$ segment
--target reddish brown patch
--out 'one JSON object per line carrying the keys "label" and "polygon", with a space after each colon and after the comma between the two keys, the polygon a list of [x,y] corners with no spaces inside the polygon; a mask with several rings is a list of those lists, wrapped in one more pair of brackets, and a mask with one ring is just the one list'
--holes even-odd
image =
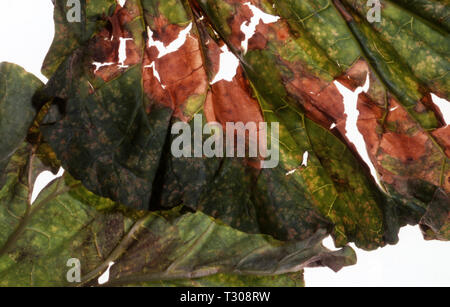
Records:
{"label": "reddish brown patch", "polygon": [[160,15],[152,19],[154,25],[152,29],[153,33],[153,39],[162,42],[166,47],[172,42],[177,39],[179,35],[183,28],[179,26],[174,24],[170,24],[168,20],[164,16]]}
{"label": "reddish brown patch", "polygon": [[220,56],[222,52],[221,47],[224,45],[220,46],[210,38],[206,32],[203,32],[205,36],[203,38],[202,36],[203,43],[208,47],[206,48],[205,48],[207,60],[206,63],[209,74],[209,79],[212,80],[216,76],[220,69]]}
{"label": "reddish brown patch", "polygon": [[243,51],[241,45],[245,38],[245,34],[241,31],[241,27],[244,22],[248,23],[251,19],[253,17],[253,13],[250,8],[239,1],[226,1],[229,3],[235,5],[236,13],[229,19],[228,23],[231,29],[231,34],[229,38],[231,45],[237,50]]}
{"label": "reddish brown patch", "polygon": [[122,63],[126,66],[131,66],[140,63],[142,58],[142,52],[140,48],[136,44],[134,40],[129,40],[127,41],[126,42],[126,59],[124,63]]}
{"label": "reddish brown patch", "polygon": [[258,124],[264,120],[260,108],[259,103],[252,96],[247,81],[244,77],[243,72],[240,66],[236,75],[232,82],[224,81],[220,81],[211,86],[211,98],[209,102],[213,111],[213,118],[207,119],[224,124],[228,122],[244,122],[242,123],[254,122]]}
{"label": "reddish brown patch", "polygon": [[[113,65],[104,66],[99,68],[95,73],[95,75],[101,78],[106,82],[115,78],[119,76],[125,69],[118,69],[117,64],[111,64]],[[93,64],[93,69],[95,69],[95,67]]]}
{"label": "reddish brown patch", "polygon": [[266,38],[270,28],[269,25],[265,24],[261,21],[260,22],[256,27],[255,34],[249,39],[248,44],[248,49],[251,50],[262,50],[266,48],[267,44],[267,38]]}
{"label": "reddish brown patch", "polygon": [[114,13],[108,20],[111,25],[111,29],[105,28],[100,31],[91,41],[89,47],[90,52],[93,62],[106,63],[114,63],[114,64],[102,67],[96,72],[93,65],[92,68],[94,75],[101,78],[106,82],[107,82],[115,78],[123,72],[124,68],[119,66],[119,58],[120,38],[132,39],[126,41],[126,60],[124,65],[134,65],[140,62],[142,57],[142,48],[136,45],[130,32],[126,29],[126,25],[135,18],[135,13],[129,10],[127,6],[123,8],[118,4]]}
{"label": "reddish brown patch", "polygon": [[89,48],[93,61],[102,63],[109,62],[114,63],[118,62],[118,58],[119,40],[111,40],[112,34],[104,27],[99,33],[90,43]]}
{"label": "reddish brown patch", "polygon": [[155,61],[157,69],[161,78],[161,82],[166,86],[166,90],[171,98],[171,103],[170,107],[175,110],[175,116],[184,120],[190,120],[184,116],[182,106],[188,98],[194,95],[199,95],[206,94],[208,86],[208,82],[206,72],[203,63],[201,52],[200,52],[198,39],[191,36],[189,36],[183,46],[178,50]]}
{"label": "reddish brown patch", "polygon": [[398,159],[404,163],[409,163],[416,160],[422,158],[425,153],[426,143],[428,140],[425,134],[421,133],[411,137],[403,134],[389,132],[384,134],[380,146],[384,152],[390,156]]}
{"label": "reddish brown patch", "polygon": [[[241,66],[239,66],[236,74],[231,82],[223,80],[217,82],[211,86],[204,107],[205,116],[208,122],[219,122],[225,129],[226,123],[230,122],[234,123],[241,122],[245,124],[252,122],[259,126],[259,123],[264,121],[261,109],[257,100],[252,95],[252,91]],[[214,72],[211,76],[211,80],[215,75],[219,69],[220,57],[220,50],[219,45],[207,37],[204,38],[207,48],[207,60]],[[248,159],[247,163],[258,170],[261,166],[259,159]]]}
{"label": "reddish brown patch", "polygon": [[[143,72],[142,70],[143,78],[143,83],[144,91],[147,96],[152,102],[161,104],[165,106],[170,106],[172,105],[170,96],[167,93],[160,82],[155,76],[153,70],[154,68],[148,66],[154,61],[155,55],[153,51],[154,48],[148,48],[146,51],[143,63]],[[151,104],[147,108],[147,113],[150,113]]]}
{"label": "reddish brown patch", "polygon": [[367,74],[371,72],[369,68],[366,61],[360,59],[354,63],[351,68],[342,75],[337,78],[339,82],[354,92],[358,87],[364,86],[367,78]]}
{"label": "reddish brown patch", "polygon": [[[154,47],[142,46],[136,46],[136,40],[126,40],[126,59],[123,64],[127,66],[142,63],[142,68],[144,91],[150,101],[172,108],[175,116],[186,121],[190,120],[184,115],[184,104],[191,97],[198,95],[205,95],[208,88],[208,81],[201,54],[199,40],[192,32],[187,38],[185,44],[177,51],[158,58],[159,51]],[[105,66],[96,71],[95,75],[107,82],[121,74],[126,68],[119,66],[119,55],[120,38],[133,38],[127,29],[128,24],[139,10],[131,4],[122,9],[119,5],[114,14],[109,18],[112,28],[109,32],[106,28],[92,40],[91,46],[93,61],[102,63],[109,62],[116,63],[113,65]],[[164,16],[158,16],[153,19],[153,39],[161,41],[166,46],[176,39],[184,28],[170,23]],[[154,76],[153,69],[156,69],[160,76],[161,82]],[[150,112],[151,103],[146,111]],[[154,67],[148,67],[152,62]],[[142,49],[146,50],[142,56]]]}
{"label": "reddish brown patch", "polygon": [[282,41],[286,41],[290,36],[290,31],[288,27],[286,26],[279,26],[281,27],[277,27],[276,36],[277,34],[277,40]]}
{"label": "reddish brown patch", "polygon": [[[389,110],[385,109],[385,96],[371,89],[368,94],[363,93],[359,96],[357,107],[360,113],[357,124],[358,129],[363,136],[372,162],[384,181],[398,188],[407,191],[405,178],[415,178],[425,180],[436,185],[440,185],[441,165],[439,161],[439,150],[434,144],[427,133],[411,117],[403,106],[393,97],[389,98]],[[302,104],[308,116],[328,129],[330,121],[337,123],[337,129],[346,141],[349,147],[355,149],[353,144],[346,138],[344,106],[342,97],[333,83],[323,81],[309,74],[302,63],[293,63],[285,62],[284,65],[290,69],[294,75],[293,79],[285,80],[287,91]],[[382,87],[365,61],[359,60],[348,71],[337,79],[342,84],[353,91],[365,84],[367,75],[369,73],[371,85],[378,89]],[[448,130],[443,129],[433,133],[436,138],[443,148],[449,148]],[[389,166],[392,162],[391,158],[397,159],[398,163],[395,174],[383,167],[384,163]],[[424,103],[418,102],[418,107],[426,111],[427,109]],[[448,190],[450,185],[444,184],[444,188]],[[428,101],[426,97],[423,101]]]}
{"label": "reddish brown patch", "polygon": [[[258,124],[263,121],[263,116],[258,101],[252,96],[252,92],[247,79],[245,77],[242,67],[239,66],[235,76],[231,82],[222,80],[210,86],[210,90],[208,94],[208,98],[205,105],[205,111],[208,122],[218,122],[225,126],[226,122],[242,122],[245,124],[249,122],[254,122]],[[211,76],[212,79],[218,71],[220,60],[220,49],[217,43],[208,38],[204,38],[208,40],[207,47],[207,61],[212,66],[215,71]]]}
{"label": "reddish brown patch", "polygon": [[308,73],[301,67],[286,61],[284,64],[294,73],[294,77],[290,80],[286,80],[286,88],[290,94],[297,98],[307,112],[308,116],[328,129],[332,123],[338,124],[340,121],[345,120],[343,97],[333,83],[326,82]]}
{"label": "reddish brown patch", "polygon": [[436,130],[432,132],[432,135],[436,138],[437,142],[445,149],[446,156],[450,158],[450,125],[437,129]]}

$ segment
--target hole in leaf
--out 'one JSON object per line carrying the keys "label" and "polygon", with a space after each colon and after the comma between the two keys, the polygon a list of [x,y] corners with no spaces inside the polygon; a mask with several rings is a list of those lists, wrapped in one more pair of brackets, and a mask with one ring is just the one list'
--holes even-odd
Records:
{"label": "hole in leaf", "polygon": [[108,282],[109,280],[110,275],[110,271],[111,267],[115,264],[114,262],[110,262],[107,269],[98,279],[98,284],[101,285],[102,285]]}
{"label": "hole in leaf", "polygon": [[363,92],[367,93],[370,87],[370,81],[369,74],[367,74],[366,81],[364,86],[357,88],[354,92],[350,90],[346,87],[337,81],[334,82],[340,92],[344,98],[344,103],[345,111],[344,111],[347,116],[346,122],[345,124],[346,136],[350,142],[354,144],[358,153],[364,162],[368,165],[371,174],[375,180],[378,185],[383,189],[375,167],[370,158],[368,152],[366,144],[363,136],[359,130],[357,126],[358,118],[360,114],[357,107],[358,99],[359,95]]}
{"label": "hole in leaf", "polygon": [[322,245],[328,249],[332,251],[337,251],[340,249],[336,248],[336,247],[333,239],[330,234],[330,236],[326,237],[322,242]]}
{"label": "hole in leaf", "polygon": [[149,65],[144,66],[144,68],[152,68],[154,77],[158,80],[162,87],[163,88],[164,88],[165,90],[166,86],[162,84],[160,75],[159,74],[159,73],[156,68],[155,62],[153,62]]}
{"label": "hole in leaf", "polygon": [[264,12],[260,9],[249,2],[245,3],[253,13],[253,17],[248,21],[244,22],[241,26],[241,30],[245,35],[245,39],[242,41],[241,46],[245,53],[247,52],[249,40],[255,35],[256,31],[256,27],[262,22],[266,24],[277,22],[281,17],[268,14]]}
{"label": "hole in leaf", "polygon": [[123,37],[119,38],[120,42],[119,49],[119,67],[122,68],[126,68],[129,66],[124,64],[127,58],[127,51],[126,49],[127,41],[132,40],[132,38],[121,38]]}
{"label": "hole in leaf", "polygon": [[441,98],[436,95],[432,93],[431,92],[432,99],[434,104],[438,107],[440,111],[443,116],[446,125],[450,125],[450,102],[445,99]]}
{"label": "hole in leaf", "polygon": [[173,41],[166,47],[163,42],[156,40],[154,40],[154,34],[150,27],[147,27],[148,37],[148,47],[156,47],[159,53],[158,58],[161,58],[168,54],[175,52],[181,48],[185,43],[190,32],[191,32],[192,28],[192,23],[190,23],[187,27],[180,32],[178,38]]}
{"label": "hole in leaf", "polygon": [[52,173],[49,171],[45,171],[39,174],[35,181],[35,183],[33,189],[31,200],[31,204],[33,204],[43,189],[56,179],[61,177],[64,173],[64,169],[60,168],[58,173],[56,175]]}
{"label": "hole in leaf", "polygon": [[222,52],[220,55],[220,62],[219,71],[211,83],[214,84],[220,81],[224,80],[230,82],[232,81],[236,74],[239,66],[239,60],[233,53],[229,51],[228,47],[225,45],[221,47]]}
{"label": "hole in leaf", "polygon": [[303,160],[302,165],[303,166],[307,167],[308,165],[309,152],[307,151],[306,151],[303,156]]}

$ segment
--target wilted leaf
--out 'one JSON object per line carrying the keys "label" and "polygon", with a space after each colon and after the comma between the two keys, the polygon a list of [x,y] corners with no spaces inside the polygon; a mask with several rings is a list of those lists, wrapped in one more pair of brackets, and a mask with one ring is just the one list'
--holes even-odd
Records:
{"label": "wilted leaf", "polygon": [[[345,138],[350,148],[354,147],[346,137],[348,118],[344,111],[343,99],[336,87],[331,81],[336,80],[353,90],[363,85],[368,73],[371,87],[367,94],[363,93],[359,96],[357,108],[360,113],[357,125],[366,142],[369,156],[390,196],[418,204],[426,208],[425,201],[419,195],[429,193],[434,194],[430,185],[448,192],[450,171],[448,166],[449,126],[444,126],[441,115],[431,100],[431,92],[448,99],[449,90],[448,59],[450,45],[447,32],[417,18],[408,11],[388,1],[383,1],[381,23],[369,24],[366,18],[369,8],[366,1],[344,1],[349,7],[337,1],[253,1],[252,4],[269,13],[283,17],[277,23],[265,24],[260,22],[253,37],[248,43],[248,51],[244,52],[239,38],[242,21],[248,19],[250,5],[238,1],[199,1],[214,26],[237,53],[242,55],[246,71],[251,81],[263,97],[273,97],[272,101],[288,101],[302,106],[307,116],[326,127],[336,124],[335,134]],[[443,5],[434,1],[429,1],[429,12]],[[318,155],[327,156],[327,151],[315,151]]]}
{"label": "wilted leaf", "polygon": [[0,282],[1,286],[56,286],[71,285],[66,278],[68,269],[66,262],[73,257],[80,260],[82,272],[82,285],[96,284],[96,280],[107,268],[111,261],[116,262],[110,272],[109,285],[123,285],[143,283],[150,285],[190,284],[239,285],[244,282],[248,285],[295,285],[294,275],[271,277],[276,275],[298,272],[305,266],[318,265],[327,265],[336,270],[355,262],[354,252],[348,247],[333,253],[322,246],[321,241],[326,234],[322,229],[306,241],[283,243],[263,235],[250,235],[221,224],[204,214],[186,212],[180,207],[168,211],[151,213],[132,211],[89,192],[67,174],[48,185],[32,206],[26,196],[28,186],[25,182],[32,166],[36,157],[29,159],[29,146],[25,146],[12,159],[8,167],[8,182],[0,191],[0,215],[2,230],[0,236]]}
{"label": "wilted leaf", "polygon": [[[369,23],[367,1],[205,0],[127,0],[123,8],[113,0],[82,1],[82,22],[68,22],[66,2],[55,1],[56,36],[42,69],[50,80],[35,105],[41,108],[28,137],[29,144],[22,145],[26,130],[20,129],[5,158],[19,148],[4,172],[5,183],[0,193],[0,219],[5,221],[0,238],[0,280],[6,285],[67,285],[65,260],[80,258],[84,277],[82,285],[93,285],[113,260],[109,285],[302,285],[301,271],[305,266],[326,265],[336,270],[355,261],[353,252],[347,245],[350,241],[367,250],[398,242],[398,229],[405,224],[420,224],[426,239],[449,240],[450,131],[430,94],[449,99],[449,79],[448,0],[382,1],[380,22]],[[281,154],[276,168],[264,168],[264,158],[205,157],[192,148],[193,158],[175,157],[170,150],[176,136],[170,133],[176,123],[189,123],[195,140],[195,124],[197,120],[224,125],[230,122],[279,124],[279,136],[267,138],[270,146]],[[32,207],[29,197],[36,174],[48,166],[55,170],[60,162],[68,172],[47,187]],[[234,78],[216,81],[223,53],[229,50],[240,60]],[[359,94],[355,108],[359,115],[352,118],[338,85]],[[350,130],[354,127],[366,144],[367,157],[358,154]],[[330,233],[341,250],[331,253],[319,243]],[[20,98],[26,108],[32,108],[28,89]],[[0,116],[0,134],[11,131],[11,125],[3,126]],[[251,38],[242,28],[256,28]]]}
{"label": "wilted leaf", "polygon": [[[98,21],[98,30],[66,58],[49,83],[47,91],[65,105],[57,121],[48,120],[43,132],[66,168],[94,192],[139,209],[171,208],[181,204],[204,212],[248,233],[266,233],[282,240],[300,240],[308,238],[318,229],[330,229],[340,247],[353,240],[358,246],[369,249],[396,242],[398,227],[406,223],[417,223],[430,203],[420,194],[441,188],[448,192],[448,173],[445,135],[440,116],[432,106],[429,87],[438,94],[447,97],[447,78],[436,79],[436,72],[418,63],[424,56],[402,61],[391,61],[385,57],[406,58],[408,49],[387,34],[405,11],[389,2],[383,8],[385,18],[380,26],[371,25],[340,2],[320,1],[287,2],[286,1],[229,1],[176,1],[170,4],[151,1],[127,1],[124,8],[114,5],[107,10],[111,15]],[[230,122],[280,122],[280,165],[274,169],[260,169],[254,162],[241,159],[202,159],[174,158],[170,152],[172,124],[178,121],[192,122],[195,113],[203,114],[207,121]],[[353,89],[363,84],[368,73],[372,85],[368,93],[360,95],[358,127],[366,142],[369,155],[388,194],[379,190],[363,164],[354,157],[354,146],[346,136],[346,117],[342,97],[332,81],[336,80]],[[447,45],[442,33],[424,23],[419,23],[428,34],[410,34],[405,27],[399,28],[405,42],[416,39],[423,51],[432,51],[431,42],[441,42],[432,61],[442,61],[438,69],[445,69]],[[210,84],[218,70],[220,50],[224,43],[242,60],[234,80]],[[283,17],[270,23],[260,22],[245,51],[241,26],[250,20],[255,9]],[[167,51],[160,46],[169,47],[178,37],[182,39],[179,48]],[[95,15],[98,10],[85,5],[85,15]],[[308,152],[308,166],[302,166],[303,156]],[[327,131],[333,122],[338,126],[331,133]],[[355,1],[354,10],[362,9]]]}

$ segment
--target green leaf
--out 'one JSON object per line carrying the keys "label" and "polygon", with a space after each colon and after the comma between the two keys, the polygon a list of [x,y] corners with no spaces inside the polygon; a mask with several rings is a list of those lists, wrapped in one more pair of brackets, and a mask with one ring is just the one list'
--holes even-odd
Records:
{"label": "green leaf", "polygon": [[392,2],[396,3],[406,9],[422,17],[431,23],[446,30],[447,32],[450,31],[450,22],[448,18],[448,15],[450,11],[449,2],[448,0],[414,0],[410,1],[402,0],[393,0]]}
{"label": "green leaf", "polygon": [[[0,216],[2,228],[0,242],[0,282],[1,286],[71,286],[66,277],[69,268],[65,265],[69,259],[75,258],[80,260],[82,281],[79,285],[96,285],[96,280],[107,268],[111,261],[115,262],[110,272],[109,285],[134,285],[142,283],[146,285],[219,285],[224,286],[243,285],[295,285],[301,276],[291,274],[299,271],[306,266],[327,265],[337,270],[356,261],[353,250],[347,247],[333,253],[320,244],[326,234],[322,229],[305,241],[284,243],[263,235],[250,235],[226,226],[203,214],[186,212],[181,206],[169,211],[151,213],[133,211],[89,192],[67,174],[49,184],[41,193],[32,206],[24,195],[28,187],[21,175],[34,164],[35,156],[30,157],[29,145],[13,157],[9,166],[8,184],[0,191]],[[278,274],[287,274],[278,278]]]}
{"label": "green leaf", "polygon": [[[361,17],[368,11],[355,2],[351,9],[338,1],[306,1],[298,2],[276,1],[258,1],[254,3],[261,10],[282,17],[278,22],[259,25],[245,53],[242,47],[241,25],[253,15],[248,4],[213,0],[196,2],[174,1],[170,7],[157,1],[127,1],[124,8],[117,6],[108,18],[98,20],[95,34],[65,59],[47,85],[47,94],[58,99],[58,108],[54,105],[43,128],[44,135],[68,171],[91,191],[137,209],[153,210],[174,208],[180,204],[204,212],[241,231],[268,234],[280,240],[305,240],[319,229],[327,229],[340,247],[352,241],[366,250],[396,242],[399,227],[407,223],[416,224],[432,203],[419,195],[429,192],[428,185],[448,191],[448,158],[445,152],[445,127],[441,127],[440,116],[431,106],[430,91],[446,96],[447,78],[436,80],[432,71],[419,65],[420,55],[414,59],[408,57],[408,40],[419,42],[420,50],[432,52],[431,42],[441,42],[433,57],[445,70],[445,41],[442,33],[425,23],[420,24],[427,34],[410,33],[401,27],[403,46],[389,35],[392,25],[399,24],[409,13],[391,3],[383,5],[384,21],[379,25],[371,25]],[[191,122],[195,113],[204,115],[205,121],[232,122],[280,122],[280,163],[276,169],[260,169],[245,159],[220,158],[206,159],[174,158],[170,152],[172,125],[179,121]],[[381,190],[377,187],[364,164],[355,156],[353,144],[347,138],[343,100],[332,80],[337,80],[353,90],[363,83],[368,73],[372,85],[368,93],[361,95],[358,101],[360,112],[358,127],[366,141],[369,154],[381,180]],[[234,80],[209,84],[218,71],[220,48],[225,42],[242,63]],[[161,40],[166,47],[188,28],[192,28],[180,50],[161,56],[150,41]],[[127,59],[121,64],[119,57],[120,44],[125,44]],[[84,15],[95,15],[96,9],[84,6]],[[301,165],[305,152],[309,156],[307,168]],[[405,61],[392,62],[385,55],[392,55]],[[332,122],[337,124],[336,130],[329,131]],[[92,63],[107,63],[96,68]]]}
{"label": "green leaf", "polygon": [[0,184],[2,180],[1,174],[8,163],[10,158],[21,145],[36,114],[36,110],[33,106],[32,101],[36,91],[43,86],[42,82],[37,78],[31,74],[27,73],[24,69],[14,64],[4,62],[0,64]]}

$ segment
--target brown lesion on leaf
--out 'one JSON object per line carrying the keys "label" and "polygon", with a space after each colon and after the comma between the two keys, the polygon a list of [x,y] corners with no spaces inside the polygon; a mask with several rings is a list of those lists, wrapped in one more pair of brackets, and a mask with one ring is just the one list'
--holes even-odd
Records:
{"label": "brown lesion on leaf", "polygon": [[342,126],[340,121],[345,121],[343,98],[337,88],[333,83],[325,81],[309,73],[302,63],[298,62],[290,62],[280,59],[278,60],[291,72],[292,76],[288,79],[284,78],[285,87],[288,92],[304,109],[308,117],[328,129],[334,123],[338,126]]}
{"label": "brown lesion on leaf", "polygon": [[263,24],[262,19],[259,24],[256,27],[256,29],[254,35],[249,39],[248,44],[248,49],[251,50],[264,50],[267,46],[268,42],[267,35],[269,34],[270,30],[270,25],[264,23]]}
{"label": "brown lesion on leaf", "polygon": [[262,113],[258,101],[252,97],[248,81],[246,80],[241,67],[239,67],[235,77],[231,82],[222,80],[212,85],[211,90],[208,94],[208,98],[205,107],[205,111],[208,121],[213,121],[218,122],[224,125],[228,122],[242,122],[245,124],[251,122],[258,124],[263,121]]}
{"label": "brown lesion on leaf", "polygon": [[103,63],[107,63],[118,62],[118,58],[119,40],[112,40],[112,31],[108,30],[108,28],[104,28],[92,39],[89,45],[89,48],[93,61]]}
{"label": "brown lesion on leaf", "polygon": [[[137,64],[141,61],[142,55],[141,47],[136,45],[132,34],[128,28],[129,23],[133,21],[136,13],[128,9],[128,7],[122,7],[118,4],[113,15],[107,18],[107,26],[104,28],[89,42],[88,51],[93,62],[100,63],[105,65],[97,69],[93,63],[91,66],[94,76],[99,77],[104,81],[108,82],[115,78],[125,71],[127,67]],[[119,51],[121,43],[125,44],[126,59],[123,63],[119,63]]]}
{"label": "brown lesion on leaf", "polygon": [[[398,187],[402,186],[406,179],[421,179],[441,187],[442,161],[447,158],[442,153],[429,133],[422,128],[411,116],[408,112],[393,95],[385,91],[385,96],[377,95],[369,90],[369,94],[363,93],[359,96],[357,108],[360,113],[357,125],[365,140],[371,158],[383,181]],[[363,84],[362,80],[369,74],[372,87],[379,87],[379,81],[365,61],[359,61],[342,77],[337,80],[352,89]],[[442,127],[439,133],[431,133],[443,148],[449,148],[445,140],[442,140]],[[444,187],[448,192],[450,186]],[[427,168],[422,167],[427,164]],[[351,84],[353,80],[355,84]]]}
{"label": "brown lesion on leaf", "polygon": [[[110,27],[105,28],[90,41],[89,49],[93,62],[114,64],[101,66],[96,70],[92,64],[92,71],[96,77],[100,77],[103,81],[108,82],[116,78],[132,65],[142,64],[143,91],[152,103],[146,105],[147,112],[151,112],[152,104],[156,103],[173,109],[175,117],[185,121],[191,120],[184,112],[185,104],[192,97],[206,96],[208,88],[208,81],[200,49],[200,43],[197,34],[193,31],[187,35],[185,43],[177,50],[161,57],[157,48],[149,45],[149,38],[144,36],[145,40],[134,39],[129,27],[130,23],[137,17],[135,10],[130,10],[127,6],[123,8],[117,5],[116,12],[108,19]],[[166,47],[178,38],[184,28],[169,22],[163,15],[154,18],[152,24],[152,35],[151,39],[162,42]],[[126,59],[123,63],[119,63],[119,49],[121,43],[126,45]],[[138,46],[135,41],[143,41],[146,46]],[[160,81],[155,74],[155,70],[159,75]],[[148,30],[143,28],[143,32]]]}
{"label": "brown lesion on leaf", "polygon": [[[155,68],[159,74],[161,81],[161,87],[164,85],[163,93],[171,99],[163,99],[160,103],[174,110],[174,116],[185,121],[191,120],[184,113],[185,104],[190,97],[205,95],[208,88],[208,82],[205,68],[204,67],[198,37],[189,34],[185,43],[181,48],[174,52],[166,55],[161,58],[149,58],[146,62],[155,63]],[[145,87],[144,90],[149,97],[153,95],[152,88]],[[153,73],[151,68],[144,74]],[[148,78],[147,75],[144,80]]]}
{"label": "brown lesion on leaf", "polygon": [[[237,123],[241,122],[245,125],[249,123],[255,123],[257,131],[259,128],[259,124],[264,121],[262,111],[258,101],[254,96],[252,89],[241,65],[237,68],[236,74],[231,81],[222,80],[210,85],[206,101],[204,107],[204,112],[207,122],[217,122],[225,129],[227,123]],[[220,60],[221,50],[219,44],[225,45],[223,41],[216,42],[208,36],[207,31],[203,28],[201,28],[202,38],[202,42],[205,47],[205,60],[211,72],[209,78],[211,82],[220,69]],[[260,163],[256,160],[249,160],[248,163],[258,169],[260,168]],[[259,139],[259,130],[255,134]],[[244,137],[248,140],[248,132]],[[204,27],[203,24],[198,27]]]}
{"label": "brown lesion on leaf", "polygon": [[[251,1],[227,0],[226,2],[234,7],[234,14],[226,21],[231,30],[231,34],[226,38],[234,51],[241,53],[245,51],[242,47],[242,43],[246,40],[246,34],[242,30],[242,25],[249,25],[254,14],[248,5],[244,5],[248,3],[257,7],[260,8],[262,7],[261,1]],[[268,43],[268,34],[276,36],[278,40],[283,41],[288,38],[289,29],[283,21],[280,26],[275,26],[272,24],[265,24],[261,19],[256,27],[255,32],[252,37],[248,41],[248,50],[262,50],[266,48]]]}
{"label": "brown lesion on leaf", "polygon": [[229,37],[229,43],[233,46],[234,50],[238,50],[243,52],[241,45],[245,38],[245,34],[241,30],[241,26],[245,23],[250,22],[251,18],[253,17],[253,13],[249,7],[245,5],[243,5],[242,1],[230,0],[225,1],[234,7],[234,13],[227,22],[231,30],[231,34]]}
{"label": "brown lesion on leaf", "polygon": [[162,42],[166,47],[171,43],[178,38],[179,35],[183,28],[175,24],[171,24],[169,20],[162,15],[153,18],[152,21],[151,29],[153,33],[153,40]]}
{"label": "brown lesion on leaf", "polygon": [[[251,122],[258,124],[263,121],[262,113],[258,101],[253,97],[250,85],[244,74],[243,67],[239,66],[235,76],[231,82],[225,80],[221,80],[211,85],[205,105],[204,111],[208,122],[216,122],[220,123],[225,127],[226,122],[242,122],[245,124]],[[211,80],[219,70],[220,66],[220,57],[221,51],[219,45],[213,40],[209,38],[204,42],[207,47],[206,53],[207,55],[207,61],[213,69],[210,79]]]}
{"label": "brown lesion on leaf", "polygon": [[[437,186],[441,186],[442,166],[442,160],[446,158],[440,151],[430,134],[426,131],[414,120],[403,106],[389,92],[384,93],[388,96],[388,104],[386,105],[385,97],[369,91],[368,93],[361,93],[357,102],[357,107],[359,114],[357,125],[359,131],[363,135],[370,158],[381,177],[387,183],[400,185],[408,178],[412,178],[425,180]],[[290,70],[292,77],[284,81],[288,93],[302,105],[308,117],[328,129],[331,123],[335,123],[340,136],[344,138],[348,146],[356,151],[355,147],[346,136],[346,124],[347,116],[344,111],[343,98],[334,84],[320,79],[310,74],[303,63],[282,61],[283,65]],[[379,85],[375,75],[365,60],[360,59],[350,69],[340,76],[336,80],[353,91],[364,85],[369,73],[371,86]],[[449,139],[446,134],[448,128],[441,128],[431,133],[439,143],[449,155]],[[422,112],[428,111],[427,107],[419,101],[417,104],[423,108]],[[444,188],[449,191],[449,184],[444,184]],[[397,164],[392,167],[386,168],[393,163]],[[422,101],[426,101],[429,94]],[[427,170],[422,165],[427,165]],[[443,176],[449,177],[450,173]]]}

